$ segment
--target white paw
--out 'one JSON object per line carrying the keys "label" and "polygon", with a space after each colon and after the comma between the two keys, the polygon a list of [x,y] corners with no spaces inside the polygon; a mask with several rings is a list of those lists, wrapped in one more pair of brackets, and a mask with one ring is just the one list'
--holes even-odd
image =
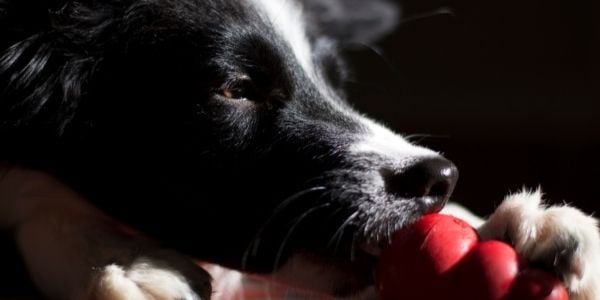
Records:
{"label": "white paw", "polygon": [[104,267],[99,273],[94,281],[91,298],[98,300],[194,300],[209,299],[210,292],[209,277],[200,269],[197,271],[193,270],[196,274],[190,278],[189,273],[192,269],[188,267],[182,272],[175,269],[175,266],[170,265],[161,260],[147,257],[142,257],[136,259],[126,267],[121,265],[113,264]]}
{"label": "white paw", "polygon": [[562,277],[571,294],[571,300],[595,300],[600,299],[600,236],[597,220],[570,206],[554,206],[546,207],[543,203],[540,190],[533,192],[525,191],[508,196],[496,210],[479,229],[482,239],[502,239],[512,243],[517,251],[527,260],[534,263],[539,263],[552,268]]}

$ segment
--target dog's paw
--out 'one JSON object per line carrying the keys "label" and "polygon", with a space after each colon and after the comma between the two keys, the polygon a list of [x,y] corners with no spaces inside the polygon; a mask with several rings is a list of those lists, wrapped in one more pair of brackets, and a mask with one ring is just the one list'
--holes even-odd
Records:
{"label": "dog's paw", "polygon": [[533,192],[524,191],[507,197],[497,209],[479,229],[482,239],[502,239],[513,244],[522,257],[534,264],[541,264],[556,271],[562,278],[570,292],[572,300],[595,300],[600,299],[600,237],[597,220],[570,206],[544,206],[540,190]]}
{"label": "dog's paw", "polygon": [[94,278],[89,298],[97,300],[200,300],[210,299],[211,290],[210,277],[205,271],[186,258],[172,252],[161,251],[159,255],[143,256],[137,258],[127,265],[111,264],[101,268]]}

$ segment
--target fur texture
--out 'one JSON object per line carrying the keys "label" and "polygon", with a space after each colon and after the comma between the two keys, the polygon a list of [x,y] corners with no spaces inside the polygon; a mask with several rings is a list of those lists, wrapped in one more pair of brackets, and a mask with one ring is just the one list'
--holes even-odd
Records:
{"label": "fur texture", "polygon": [[[180,252],[243,271],[273,273],[283,280],[330,294],[345,296],[373,290],[371,273],[379,246],[386,243],[393,232],[429,212],[440,210],[450,196],[457,177],[456,168],[434,151],[414,145],[383,126],[356,112],[345,100],[344,87],[348,74],[339,52],[340,45],[372,41],[394,28],[400,12],[388,1],[194,0],[0,0],[0,125],[2,173],[0,184],[0,225],[12,229],[36,284],[47,294],[57,299],[120,299],[124,297],[178,299],[207,298],[211,291],[208,276]],[[569,207],[544,210],[538,203],[517,206],[510,198],[482,228],[487,237],[505,237],[503,228],[517,228],[509,232],[521,253],[535,261],[561,256],[560,264],[551,266],[564,276],[576,300],[594,299],[598,278],[591,269],[581,267],[580,261],[597,259],[598,235],[595,221]],[[179,252],[167,251],[112,220],[128,224]],[[533,207],[548,214],[543,220],[528,212]],[[61,277],[55,275],[66,266],[71,266],[72,275]],[[570,225],[563,221],[568,216],[582,221]],[[528,231],[539,228],[544,233],[533,236]],[[308,276],[318,270],[322,277]],[[539,249],[529,244],[545,245]]]}

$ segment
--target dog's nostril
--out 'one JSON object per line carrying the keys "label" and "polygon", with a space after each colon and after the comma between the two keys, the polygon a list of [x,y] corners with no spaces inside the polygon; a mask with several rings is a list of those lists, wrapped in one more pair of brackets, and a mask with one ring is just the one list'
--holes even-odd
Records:
{"label": "dog's nostril", "polygon": [[449,160],[439,157],[425,159],[404,170],[398,171],[390,169],[382,169],[381,173],[386,185],[387,192],[393,194],[397,195],[402,198],[420,198],[426,212],[440,210],[451,195],[458,179],[458,171],[455,165]]}
{"label": "dog's nostril", "polygon": [[442,181],[444,182],[439,182],[435,184],[430,188],[429,193],[426,194],[426,196],[443,196],[447,195],[450,188],[450,186],[448,182]]}

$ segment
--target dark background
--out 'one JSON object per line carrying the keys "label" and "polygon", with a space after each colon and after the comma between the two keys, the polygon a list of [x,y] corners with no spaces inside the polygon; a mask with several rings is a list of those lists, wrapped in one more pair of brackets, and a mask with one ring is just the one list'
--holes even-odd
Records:
{"label": "dark background", "polygon": [[[600,98],[600,5],[597,0],[508,0],[498,1],[464,0],[443,1],[429,0],[407,0],[404,5],[405,20],[401,27],[372,50],[365,46],[347,53],[356,72],[356,80],[349,85],[355,106],[401,133],[413,135],[413,140],[440,151],[457,164],[462,175],[453,198],[482,215],[489,214],[508,192],[518,190],[525,186],[533,188],[541,185],[548,198],[557,203],[571,203],[590,213],[600,212],[600,203],[596,200],[600,185]],[[19,264],[10,245],[0,244],[0,266],[10,272],[0,272],[0,298],[7,294],[20,294],[26,274],[17,272]],[[451,13],[429,14],[440,9],[450,10]]]}
{"label": "dark background", "polygon": [[475,1],[470,0],[437,1],[407,0],[404,6],[405,21],[399,29],[372,50],[363,47],[349,53],[356,72],[356,81],[349,84],[356,107],[400,132],[408,135],[415,134],[413,140],[442,152],[457,164],[461,176],[453,198],[482,215],[489,214],[508,192],[519,191],[523,186],[534,188],[541,186],[548,199],[555,203],[571,203],[589,213],[599,212],[600,168],[600,32],[600,5],[598,1],[532,0]]}

